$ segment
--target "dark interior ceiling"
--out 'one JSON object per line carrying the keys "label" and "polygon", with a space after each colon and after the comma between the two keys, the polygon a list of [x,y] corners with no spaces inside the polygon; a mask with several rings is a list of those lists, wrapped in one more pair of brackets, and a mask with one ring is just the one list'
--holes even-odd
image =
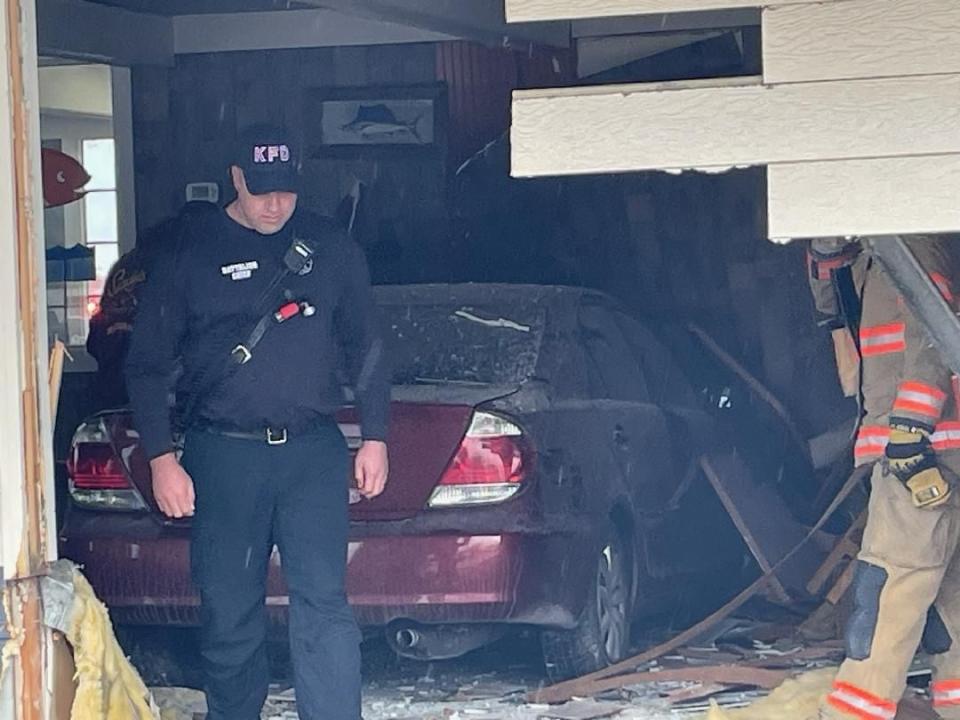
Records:
{"label": "dark interior ceiling", "polygon": [[293,9],[301,9],[309,6],[292,0],[88,0],[99,4],[122,8],[135,12],[168,16],[194,14],[213,13],[248,12]]}

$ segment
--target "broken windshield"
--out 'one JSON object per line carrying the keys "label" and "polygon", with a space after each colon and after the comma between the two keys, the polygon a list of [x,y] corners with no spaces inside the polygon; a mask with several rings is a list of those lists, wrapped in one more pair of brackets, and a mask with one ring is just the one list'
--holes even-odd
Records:
{"label": "broken windshield", "polygon": [[387,332],[395,384],[439,381],[492,384],[516,384],[533,375],[537,363],[543,331],[545,312],[542,307],[513,308],[490,305],[443,305],[402,304],[381,306],[380,311]]}

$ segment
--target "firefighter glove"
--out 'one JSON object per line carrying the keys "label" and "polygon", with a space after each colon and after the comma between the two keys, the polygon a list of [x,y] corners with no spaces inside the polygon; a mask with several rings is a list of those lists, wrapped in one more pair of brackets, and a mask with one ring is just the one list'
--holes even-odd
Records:
{"label": "firefighter glove", "polygon": [[890,440],[886,450],[887,466],[890,472],[902,482],[910,492],[914,505],[919,508],[934,508],[946,502],[952,491],[937,465],[936,458],[930,443],[930,433],[927,429],[906,425],[892,424]]}

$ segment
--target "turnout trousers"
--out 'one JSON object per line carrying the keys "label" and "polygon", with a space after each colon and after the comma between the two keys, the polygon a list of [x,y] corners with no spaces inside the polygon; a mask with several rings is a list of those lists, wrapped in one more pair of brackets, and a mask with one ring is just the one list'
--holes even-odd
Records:
{"label": "turnout trousers", "polygon": [[258,720],[268,692],[266,581],[273,545],[278,547],[289,594],[289,636],[299,716],[303,720],[360,720],[360,633],[345,594],[345,577],[348,531],[348,488],[349,454],[339,429],[333,420],[279,445],[270,445],[264,440],[232,437],[200,430],[187,433],[182,463],[195,482],[196,509],[192,527],[191,560],[193,580],[201,595],[201,652],[210,720]]}
{"label": "turnout trousers", "polygon": [[933,693],[935,710],[947,720],[960,720],[960,558],[957,551],[960,540],[960,506],[957,489],[946,504],[934,509],[918,509],[913,505],[909,492],[899,480],[887,473],[882,462],[874,466],[867,524],[851,590],[854,595],[854,609],[846,631],[847,660],[842,664],[833,689],[822,704],[821,717],[866,720],[893,720],[906,684],[906,675],[921,642],[934,659]]}

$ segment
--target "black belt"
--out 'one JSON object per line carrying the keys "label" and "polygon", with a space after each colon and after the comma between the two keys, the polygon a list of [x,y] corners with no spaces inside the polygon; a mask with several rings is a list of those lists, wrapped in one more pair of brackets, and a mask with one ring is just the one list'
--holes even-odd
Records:
{"label": "black belt", "polygon": [[265,442],[269,445],[282,445],[287,443],[290,437],[300,437],[314,435],[323,427],[336,424],[335,420],[329,418],[325,420],[314,420],[309,423],[285,427],[269,426],[254,430],[243,430],[214,423],[200,423],[196,428],[202,431],[235,439]]}

